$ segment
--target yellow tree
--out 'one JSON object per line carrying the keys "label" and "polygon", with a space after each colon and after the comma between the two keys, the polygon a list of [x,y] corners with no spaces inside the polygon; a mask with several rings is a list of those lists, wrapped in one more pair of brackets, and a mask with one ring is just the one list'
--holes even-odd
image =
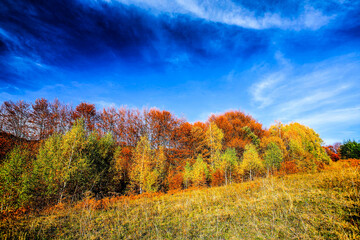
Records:
{"label": "yellow tree", "polygon": [[241,166],[240,168],[242,172],[245,176],[248,176],[250,180],[252,180],[254,175],[258,175],[264,173],[265,168],[263,162],[259,156],[259,155],[256,148],[253,144],[249,144],[245,146],[245,150],[243,156]]}
{"label": "yellow tree", "polygon": [[195,157],[199,155],[201,155],[205,158],[208,158],[210,154],[209,155],[209,150],[207,144],[206,129],[205,131],[206,125],[200,122],[195,122],[197,123],[194,123],[191,129],[191,135],[192,141],[191,139],[192,147],[192,155]]}
{"label": "yellow tree", "polygon": [[192,183],[196,186],[201,186],[206,185],[208,176],[209,174],[207,165],[204,161],[201,155],[199,155],[196,161],[192,167],[191,173],[191,177]]}
{"label": "yellow tree", "polygon": [[321,167],[325,164],[330,164],[331,160],[322,147],[323,141],[316,132],[312,129],[298,123],[291,123],[287,125],[281,125],[282,138],[288,150],[288,154],[287,159],[294,160],[299,168],[304,171],[311,170],[316,170],[317,167]]}
{"label": "yellow tree", "polygon": [[132,158],[132,167],[130,173],[130,183],[134,189],[139,189],[140,194],[148,190],[149,180],[147,179],[151,176],[152,164],[152,151],[150,147],[150,143],[147,137],[143,136],[137,144],[134,152]]}
{"label": "yellow tree", "polygon": [[206,132],[206,136],[207,144],[210,150],[210,154],[209,165],[210,163],[213,170],[219,168],[221,164],[221,159],[222,143],[224,136],[224,135],[221,129],[219,129],[215,123],[211,122],[209,125],[209,127]]}
{"label": "yellow tree", "polygon": [[158,176],[157,181],[155,188],[159,189],[163,184],[165,179],[166,179],[167,165],[167,159],[165,154],[164,147],[160,146],[156,151],[155,153],[155,157],[154,161],[155,165],[153,171],[155,171],[155,172],[154,176]]}

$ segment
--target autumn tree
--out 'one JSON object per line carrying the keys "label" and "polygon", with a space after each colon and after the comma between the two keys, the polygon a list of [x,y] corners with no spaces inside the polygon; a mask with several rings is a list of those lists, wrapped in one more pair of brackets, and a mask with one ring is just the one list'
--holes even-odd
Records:
{"label": "autumn tree", "polygon": [[94,184],[91,174],[91,163],[89,158],[85,156],[88,140],[83,121],[76,121],[71,130],[64,135],[55,134],[46,140],[40,149],[36,160],[34,164],[34,173],[38,181],[38,185],[40,188],[41,198],[45,199],[51,202],[57,199],[60,203],[64,196],[84,193],[87,190]]}
{"label": "autumn tree", "polygon": [[207,137],[206,130],[206,124],[199,122],[195,122],[197,123],[194,123],[191,130],[192,140],[192,156],[196,156],[200,155],[204,158],[209,159],[210,157],[210,150],[209,150]]}
{"label": "autumn tree", "polygon": [[36,99],[35,104],[32,104],[32,110],[30,114],[30,118],[29,123],[33,133],[33,138],[37,140],[41,140],[47,138],[52,132],[51,120],[52,116],[50,105],[46,99],[40,98],[42,99]]}
{"label": "autumn tree", "polygon": [[85,123],[86,128],[90,131],[94,130],[97,118],[97,114],[96,109],[94,104],[91,104],[83,102],[76,106],[76,107],[72,114],[73,121],[74,120],[82,118],[83,118]]}
{"label": "autumn tree", "polygon": [[155,165],[153,170],[157,172],[157,177],[158,175],[157,184],[159,186],[159,190],[162,186],[164,188],[163,184],[165,181],[168,167],[167,158],[165,152],[164,147],[160,146],[155,152],[154,161]]}
{"label": "autumn tree", "polygon": [[143,117],[141,113],[138,109],[127,109],[123,107],[118,110],[119,120],[117,126],[115,130],[117,137],[120,138],[120,144],[130,146],[135,148],[140,139],[145,134],[144,127],[144,122]]}
{"label": "autumn tree", "polygon": [[138,143],[133,154],[132,162],[133,162],[132,168],[130,174],[130,178],[131,184],[133,189],[137,190],[141,194],[144,192],[153,192],[158,190],[158,186],[157,181],[158,183],[159,174],[154,165],[153,156],[153,152],[150,147],[150,143],[146,136],[143,136]]}
{"label": "autumn tree", "polygon": [[196,161],[192,167],[191,174],[191,182],[192,182],[194,186],[202,186],[206,185],[209,176],[209,172],[207,164],[203,159],[201,155],[198,155]]}
{"label": "autumn tree", "polygon": [[212,169],[215,169],[219,167],[221,159],[220,160],[222,149],[222,142],[224,135],[221,129],[218,128],[215,123],[211,122],[206,132],[206,139],[207,145],[210,150],[209,163],[211,165]]}
{"label": "autumn tree", "polygon": [[31,173],[32,170],[30,154],[26,149],[22,149],[19,147],[15,147],[8,155],[4,162],[0,167],[0,191],[1,209],[2,211],[15,210],[21,207],[28,207],[32,200],[32,196],[34,188],[33,181]]}
{"label": "autumn tree", "polygon": [[331,160],[336,162],[337,161],[340,159],[340,152],[339,150],[341,149],[334,147],[336,146],[330,145],[322,147],[324,148],[327,154],[331,159]]}
{"label": "autumn tree", "polygon": [[62,103],[57,99],[56,99],[50,104],[51,114],[51,128],[50,132],[53,133],[64,133],[68,131],[71,127],[71,114],[72,110],[71,106]]}
{"label": "autumn tree", "polygon": [[175,147],[174,139],[173,138],[173,134],[175,130],[179,125],[181,121],[168,111],[163,110],[163,111],[159,110],[155,108],[148,110],[144,110],[144,125],[146,133],[153,148],[157,149],[161,146],[168,149]]}
{"label": "autumn tree", "polygon": [[191,185],[192,175],[192,168],[190,162],[186,162],[186,164],[183,171],[183,179],[185,188],[187,188]]}
{"label": "autumn tree", "polygon": [[116,131],[117,125],[118,124],[120,120],[116,110],[114,107],[112,107],[107,109],[104,108],[99,115],[98,119],[97,126],[98,129],[101,134],[111,133],[117,141]]}
{"label": "autumn tree", "polygon": [[317,133],[312,129],[298,123],[291,123],[287,125],[280,125],[281,131],[281,137],[288,149],[288,153],[287,160],[294,160],[299,168],[304,171],[312,171],[317,169],[323,167],[324,164],[328,164],[332,161],[321,146],[323,142]]}
{"label": "autumn tree", "polygon": [[31,105],[23,101],[19,101],[15,103],[11,101],[5,101],[2,106],[2,127],[4,131],[13,135],[20,138],[26,138],[30,137],[29,128],[30,106]]}
{"label": "autumn tree", "polygon": [[263,160],[264,158],[266,168],[270,171],[277,169],[278,170],[279,169],[281,165],[280,165],[283,160],[283,155],[281,150],[277,144],[273,142],[270,142],[267,146],[263,156]]}
{"label": "autumn tree", "polygon": [[264,136],[265,132],[262,127],[262,124],[258,122],[251,116],[244,113],[240,111],[230,111],[223,114],[215,115],[210,116],[209,121],[214,123],[223,131],[224,135],[223,144],[223,148],[235,148],[239,156],[243,154],[246,145],[252,142],[252,139],[248,137],[248,134],[244,128],[247,126],[251,131],[255,135],[260,139]]}
{"label": "autumn tree", "polygon": [[130,180],[130,171],[132,155],[132,151],[131,147],[125,146],[118,146],[115,151],[113,160],[112,160],[110,172],[112,179],[112,183],[114,186],[114,191],[121,192],[126,189],[126,187]]}
{"label": "autumn tree", "polygon": [[242,158],[241,167],[242,174],[252,180],[254,176],[263,174],[265,169],[264,164],[260,157],[256,148],[253,144],[249,144],[245,146],[245,150]]}
{"label": "autumn tree", "polygon": [[221,167],[224,171],[225,182],[226,186],[229,182],[231,184],[233,180],[233,177],[235,170],[237,167],[239,163],[239,159],[237,156],[236,150],[233,148],[227,148],[221,157],[222,162],[221,163]]}

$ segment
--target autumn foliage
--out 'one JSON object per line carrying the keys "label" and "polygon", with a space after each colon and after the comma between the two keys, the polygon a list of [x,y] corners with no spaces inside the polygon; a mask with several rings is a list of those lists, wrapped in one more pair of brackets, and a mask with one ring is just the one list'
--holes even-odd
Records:
{"label": "autumn foliage", "polygon": [[311,129],[298,123],[283,124],[277,123],[267,130],[251,116],[239,111],[230,111],[223,114],[211,115],[207,121],[190,123],[168,111],[156,109],[131,109],[126,107],[97,110],[94,104],[81,103],[74,108],[57,100],[50,102],[45,99],[38,99],[32,104],[21,101],[17,102],[7,101],[2,104],[0,110],[0,158],[1,162],[0,181],[1,211],[11,211],[25,207],[39,208],[64,202],[83,199],[90,193],[96,198],[103,199],[121,194],[140,194],[171,191],[185,188],[226,185],[235,182],[246,181],[273,173],[294,173],[300,171],[316,171],[337,160],[338,149],[322,146],[322,139]]}

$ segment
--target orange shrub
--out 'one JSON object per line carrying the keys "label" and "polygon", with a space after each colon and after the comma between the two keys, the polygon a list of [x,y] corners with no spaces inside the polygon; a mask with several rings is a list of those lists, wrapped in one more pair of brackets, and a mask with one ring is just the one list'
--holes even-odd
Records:
{"label": "orange shrub", "polygon": [[219,186],[224,185],[225,181],[224,176],[224,172],[222,170],[218,169],[216,171],[212,173],[211,180],[212,178],[211,185],[212,186]]}
{"label": "orange shrub", "polygon": [[282,162],[279,171],[278,169],[278,174],[280,175],[293,174],[299,172],[299,171],[298,167],[295,161],[285,161],[283,162]]}
{"label": "orange shrub", "polygon": [[183,173],[181,172],[176,172],[172,171],[168,174],[167,178],[168,188],[168,190],[177,190],[182,189],[183,185]]}

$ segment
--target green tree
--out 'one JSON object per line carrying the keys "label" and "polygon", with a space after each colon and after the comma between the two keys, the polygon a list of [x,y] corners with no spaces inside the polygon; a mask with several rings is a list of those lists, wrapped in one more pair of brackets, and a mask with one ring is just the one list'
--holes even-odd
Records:
{"label": "green tree", "polygon": [[267,169],[270,170],[279,169],[283,160],[283,157],[281,149],[280,149],[276,143],[272,142],[270,142],[267,146],[267,147],[263,156],[265,163]]}
{"label": "green tree", "polygon": [[90,172],[91,180],[93,184],[92,191],[97,194],[101,192],[106,192],[112,189],[112,186],[109,185],[109,182],[113,179],[109,172],[114,155],[115,147],[115,142],[113,138],[112,134],[108,133],[101,137],[97,132],[93,131],[87,138],[87,142],[86,146],[84,150],[84,157],[90,165]]}
{"label": "green tree", "polygon": [[0,167],[0,191],[1,207],[1,211],[8,210],[14,210],[23,207],[27,207],[31,203],[33,186],[32,181],[31,174],[30,153],[26,150],[22,149],[19,147],[15,147],[7,156],[4,162]]}
{"label": "green tree", "polygon": [[232,182],[232,176],[234,171],[239,163],[239,160],[237,156],[236,150],[233,148],[227,148],[225,152],[223,153],[221,157],[222,161],[222,167],[224,171],[225,177],[225,183],[227,186],[227,184]]}
{"label": "green tree", "polygon": [[184,182],[185,188],[188,188],[190,186],[192,178],[192,168],[190,163],[188,162],[186,162],[186,164],[184,168],[183,178]]}
{"label": "green tree", "polygon": [[68,195],[74,196],[76,194],[81,194],[90,189],[94,184],[94,180],[92,174],[91,157],[87,156],[88,153],[87,148],[89,145],[89,140],[82,120],[77,120],[71,130],[64,135],[58,135],[56,134],[47,139],[41,147],[34,165],[34,174],[38,182],[39,186],[42,186],[41,197],[51,200],[58,198],[60,203],[64,197]]}
{"label": "green tree", "polygon": [[254,134],[250,128],[251,127],[246,126],[241,129],[245,132],[247,138],[251,139],[251,142],[257,147],[259,147],[260,143],[260,140],[256,134]]}
{"label": "green tree", "polygon": [[353,141],[349,140],[345,142],[340,146],[340,152],[341,158],[349,158],[360,159],[360,143],[359,143],[354,140]]}

